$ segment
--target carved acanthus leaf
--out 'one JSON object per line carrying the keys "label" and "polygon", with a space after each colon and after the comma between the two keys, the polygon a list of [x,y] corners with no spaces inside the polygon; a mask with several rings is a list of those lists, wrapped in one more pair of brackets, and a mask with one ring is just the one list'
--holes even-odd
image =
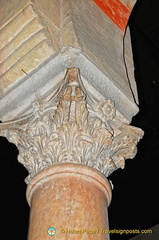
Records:
{"label": "carved acanthus leaf", "polygon": [[45,168],[56,163],[60,163],[71,162],[85,164],[97,169],[108,176],[115,170],[118,168],[124,168],[125,163],[125,159],[134,157],[136,153],[136,145],[143,134],[142,130],[128,125],[123,125],[117,129],[112,129],[109,123],[114,119],[116,111],[114,102],[107,100],[97,103],[94,109],[94,114],[92,114],[88,111],[87,98],[87,91],[85,90],[79,75],[79,70],[75,68],[70,68],[68,71],[64,80],[64,84],[58,92],[47,102],[41,100],[37,101],[33,104],[33,110],[32,114],[16,120],[6,123],[2,123],[0,126],[0,133],[8,138],[9,141],[14,143],[19,148],[19,154],[18,158],[19,162],[23,164],[29,172],[29,176],[26,180],[27,184],[36,173]]}

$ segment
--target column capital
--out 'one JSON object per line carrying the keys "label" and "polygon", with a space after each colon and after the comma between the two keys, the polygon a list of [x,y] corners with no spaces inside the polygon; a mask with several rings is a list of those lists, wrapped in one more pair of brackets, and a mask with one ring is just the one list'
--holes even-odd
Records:
{"label": "column capital", "polygon": [[78,68],[69,68],[59,89],[56,89],[51,95],[44,98],[40,98],[34,102],[32,111],[26,115],[14,120],[0,124],[0,134],[7,137],[8,140],[16,145],[19,151],[18,161],[25,166],[29,173],[26,182],[29,183],[33,176],[41,170],[58,163],[78,163],[90,166],[100,171],[107,177],[115,170],[119,168],[124,168],[125,163],[125,159],[132,158],[136,155],[136,144],[143,135],[143,130],[126,124],[122,122],[122,118],[118,116],[118,112],[113,101],[109,99],[103,99],[98,100],[93,93],[89,92],[85,87],[80,76],[80,72]]}

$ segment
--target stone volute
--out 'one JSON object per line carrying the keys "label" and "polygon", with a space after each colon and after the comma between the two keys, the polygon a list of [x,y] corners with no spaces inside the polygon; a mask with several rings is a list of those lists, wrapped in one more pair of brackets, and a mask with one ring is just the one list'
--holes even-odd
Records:
{"label": "stone volute", "polygon": [[[123,38],[127,21],[135,1],[115,0],[113,5],[111,1],[101,1],[95,0],[81,1],[71,0],[59,1],[49,0],[45,1],[27,0],[20,1],[19,5],[17,0],[11,2],[3,0],[1,11],[4,16],[0,17],[2,40],[0,47],[0,117],[3,122],[0,125],[0,134],[16,145],[19,151],[18,160],[30,173],[25,180],[28,185],[27,190],[27,199],[31,208],[28,240],[46,240],[53,236],[60,240],[83,240],[88,239],[109,240],[109,226],[107,209],[111,201],[112,191],[112,185],[107,178],[111,173],[119,168],[124,168],[126,159],[134,158],[137,152],[136,145],[143,135],[143,130],[130,125],[132,117],[138,112],[136,87],[133,75],[129,32],[126,33],[123,47]],[[9,12],[7,20],[4,10]]]}
{"label": "stone volute", "polygon": [[[71,231],[77,231],[78,235],[77,239],[81,239],[81,236],[87,236],[87,239],[93,239],[89,231],[93,231],[96,235],[96,239],[109,239],[108,235],[100,229],[108,229],[108,221],[106,212],[111,199],[111,188],[110,184],[106,178],[115,170],[119,168],[124,168],[126,159],[135,157],[136,151],[136,145],[142,136],[142,130],[119,121],[117,110],[113,101],[109,99],[103,99],[99,101],[92,95],[88,93],[81,79],[79,69],[75,68],[68,69],[62,86],[48,98],[40,99],[33,103],[33,108],[31,113],[15,120],[0,124],[0,129],[1,135],[6,136],[9,141],[13,143],[18,147],[19,153],[18,160],[25,166],[29,173],[26,182],[28,184],[27,197],[29,203],[31,207],[29,239],[47,239],[46,232],[50,225],[56,228],[58,239],[65,239],[66,235],[70,239],[75,239],[70,237]],[[40,227],[41,231],[36,231]],[[66,220],[63,216],[67,216]],[[104,214],[102,209],[105,209]]]}
{"label": "stone volute", "polygon": [[58,90],[46,98],[37,100],[33,104],[32,111],[28,114],[14,120],[5,123],[1,123],[0,128],[1,134],[7,137],[7,139],[18,147],[19,153],[18,158],[19,162],[23,164],[28,171],[29,175],[26,180],[27,183],[40,171],[54,164],[71,162],[80,164],[84,164],[94,168],[101,172],[107,177],[115,170],[119,168],[124,168],[125,164],[125,159],[134,157],[136,153],[136,145],[142,136],[142,131],[138,128],[128,125],[119,121],[117,110],[113,101],[109,99],[105,99],[97,100],[92,94],[88,93],[81,79],[79,69],[75,68],[68,69],[65,77],[63,83]]}

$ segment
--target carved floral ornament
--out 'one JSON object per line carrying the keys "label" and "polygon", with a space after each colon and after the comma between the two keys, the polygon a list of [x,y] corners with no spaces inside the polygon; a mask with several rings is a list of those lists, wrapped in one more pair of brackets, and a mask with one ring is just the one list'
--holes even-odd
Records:
{"label": "carved floral ornament", "polygon": [[[101,172],[107,177],[115,170],[119,168],[124,168],[125,163],[125,159],[132,158],[135,156],[137,143],[143,135],[142,129],[123,124],[121,124],[119,128],[114,128],[112,122],[115,121],[116,111],[114,102],[106,99],[100,102],[94,99],[89,95],[84,87],[79,73],[79,69],[75,68],[68,69],[62,87],[56,91],[50,99],[42,99],[33,103],[33,111],[29,114],[18,119],[0,124],[0,134],[16,145],[19,151],[18,161],[23,164],[30,174],[25,181],[29,183],[33,176],[41,170],[50,166],[56,163],[63,163],[70,162],[84,164],[99,170]],[[89,106],[88,102],[93,102]]]}

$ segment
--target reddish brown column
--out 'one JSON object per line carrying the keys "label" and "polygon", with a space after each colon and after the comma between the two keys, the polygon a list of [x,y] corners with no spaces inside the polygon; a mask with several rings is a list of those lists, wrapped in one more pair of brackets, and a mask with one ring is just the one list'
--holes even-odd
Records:
{"label": "reddish brown column", "polygon": [[[27,193],[27,198],[31,208],[30,219],[30,224],[28,236],[28,240],[44,240],[50,239],[67,240],[83,240],[87,239],[100,240],[108,240],[110,235],[106,234],[106,229],[109,229],[107,209],[111,200],[111,188],[108,180],[98,171],[87,166],[79,164],[69,163],[65,164],[63,163],[54,165],[40,172],[36,175],[28,186]],[[51,236],[49,234],[48,230],[51,226],[56,229],[56,234]]]}

